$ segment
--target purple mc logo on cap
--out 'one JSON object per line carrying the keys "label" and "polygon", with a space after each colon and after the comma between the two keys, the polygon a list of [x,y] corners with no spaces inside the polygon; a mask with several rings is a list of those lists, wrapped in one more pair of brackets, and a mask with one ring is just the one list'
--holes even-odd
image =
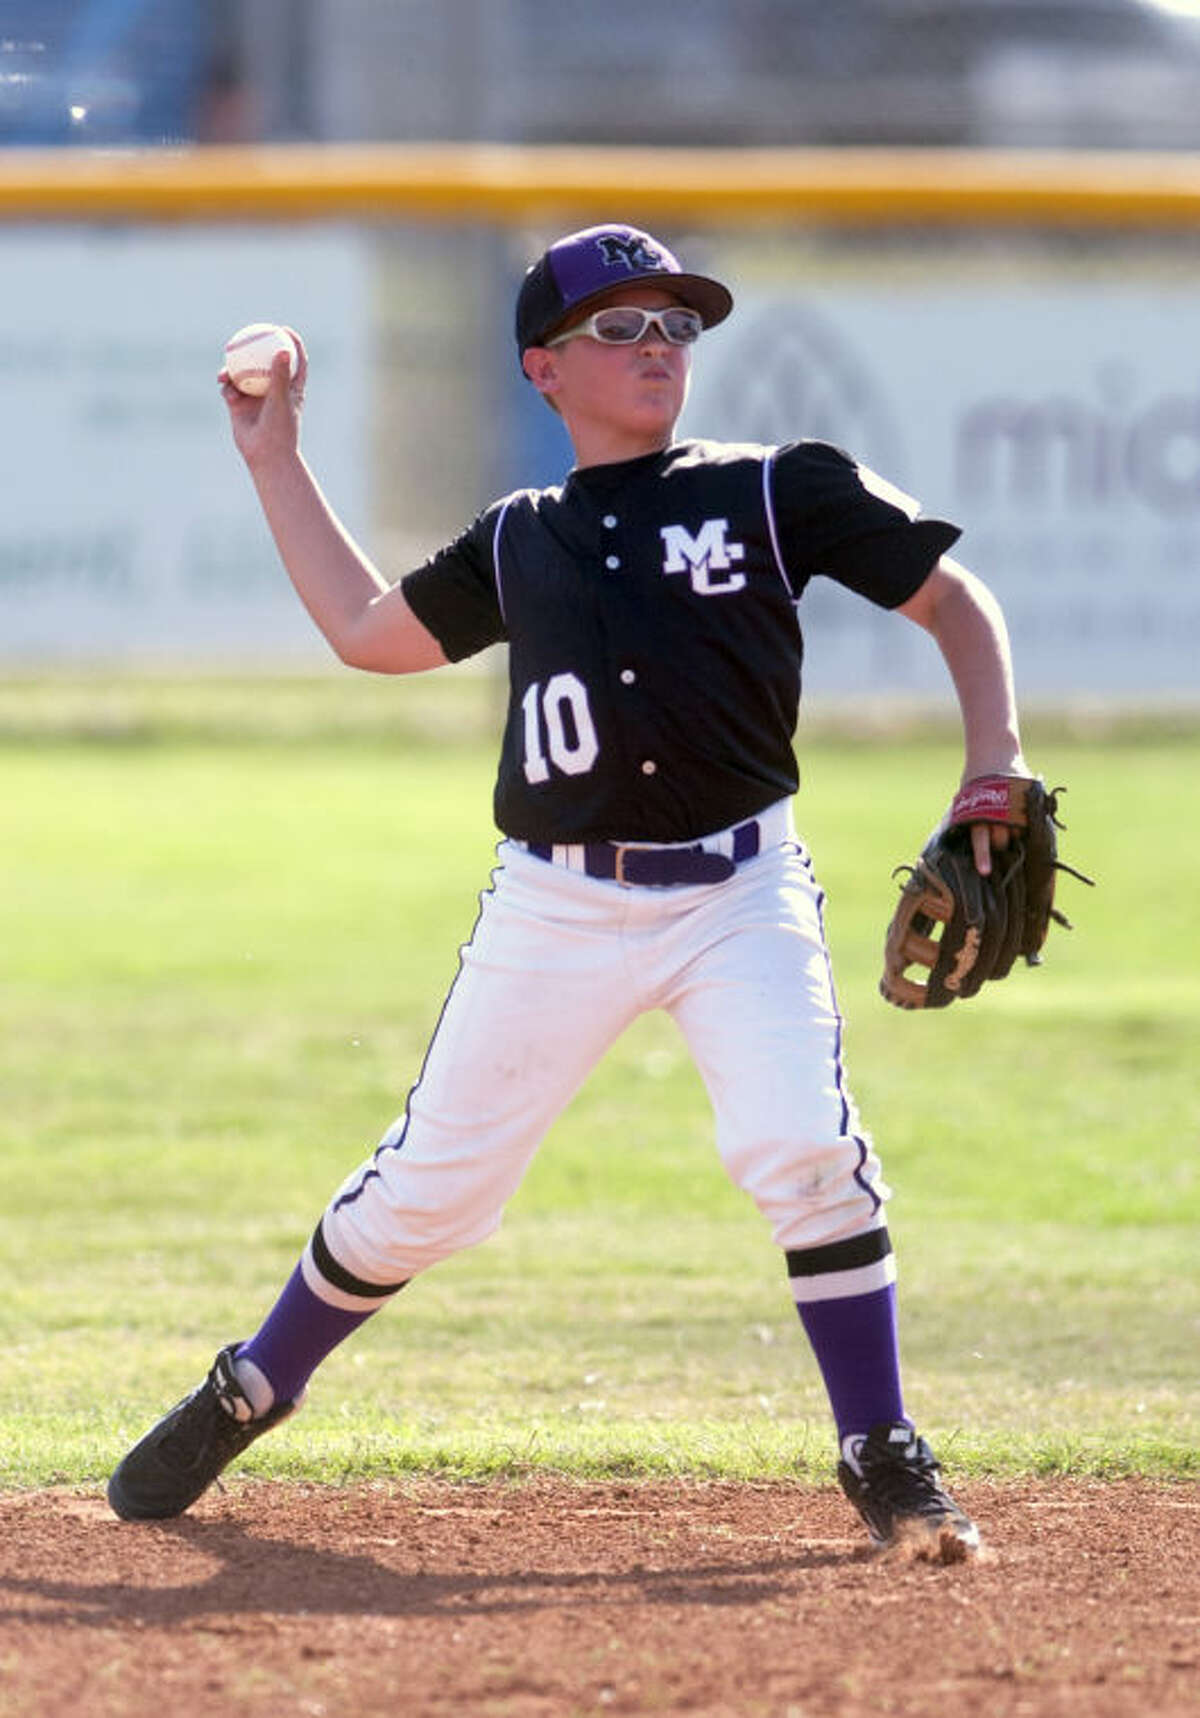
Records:
{"label": "purple mc logo on cap", "polygon": [[679,265],[671,255],[655,246],[645,235],[637,234],[627,237],[614,233],[606,233],[599,236],[597,242],[607,266],[624,266],[631,270],[643,270],[661,268],[678,271]]}

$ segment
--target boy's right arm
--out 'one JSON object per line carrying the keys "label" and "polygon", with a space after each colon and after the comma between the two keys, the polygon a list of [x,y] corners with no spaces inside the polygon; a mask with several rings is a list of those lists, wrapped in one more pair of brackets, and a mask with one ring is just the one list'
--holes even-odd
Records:
{"label": "boy's right arm", "polygon": [[266,396],[244,396],[223,376],[222,385],[236,444],[246,463],[286,571],[313,620],[342,662],[373,672],[400,674],[442,666],[448,660],[439,644],[413,613],[399,585],[390,586],[338,520],[299,450],[299,424],[308,363],[299,337],[300,362],[295,378],[289,381],[286,353],[276,361]]}

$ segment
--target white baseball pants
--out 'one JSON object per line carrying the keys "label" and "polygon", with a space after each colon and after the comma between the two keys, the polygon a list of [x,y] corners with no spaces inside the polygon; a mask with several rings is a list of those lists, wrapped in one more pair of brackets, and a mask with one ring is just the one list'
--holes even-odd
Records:
{"label": "white baseball pants", "polygon": [[[322,1300],[353,1311],[369,1311],[416,1273],[493,1234],[543,1135],[621,1032],[643,1011],[663,1008],[676,1020],[704,1081],[715,1114],[717,1150],[732,1180],[753,1198],[785,1251],[821,1248],[885,1227],[883,1202],[889,1194],[844,1078],[842,1036],[822,918],[823,898],[785,802],[762,815],[765,848],[722,883],[663,888],[621,886],[530,855],[516,841],[501,842],[497,869],[404,1113],[333,1198],[303,1259],[305,1278]],[[890,1278],[891,1258],[864,1271],[837,1271],[817,1297],[862,1292]]]}

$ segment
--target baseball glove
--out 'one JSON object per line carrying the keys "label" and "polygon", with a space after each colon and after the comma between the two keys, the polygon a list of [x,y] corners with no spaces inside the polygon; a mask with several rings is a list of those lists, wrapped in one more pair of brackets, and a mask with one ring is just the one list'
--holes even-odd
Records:
{"label": "baseball glove", "polygon": [[[956,796],[945,819],[930,838],[914,866],[901,868],[893,875],[904,876],[899,903],[887,931],[881,993],[889,1001],[905,1009],[939,1008],[976,994],[986,980],[1006,978],[1019,954],[1031,965],[1039,964],[1051,920],[1069,929],[1070,922],[1054,905],[1056,873],[1064,870],[1091,886],[1092,880],[1057,859],[1058,797],[1066,789],[1047,790],[1040,778],[985,776],[970,781]],[[993,852],[993,872],[987,877],[976,871],[969,826],[979,822],[1009,826],[1009,846]],[[928,971],[923,981],[907,974],[912,965]]]}

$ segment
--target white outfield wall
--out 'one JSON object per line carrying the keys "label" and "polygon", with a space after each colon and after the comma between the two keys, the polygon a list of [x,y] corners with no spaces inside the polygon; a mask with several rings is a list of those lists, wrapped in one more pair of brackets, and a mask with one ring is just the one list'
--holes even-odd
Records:
{"label": "white outfield wall", "polygon": [[285,320],[304,329],[314,365],[316,402],[305,444],[353,525],[367,530],[367,270],[362,236],[353,230],[300,229],[275,233],[74,229],[0,231],[0,266],[6,313],[0,333],[0,435],[4,500],[0,515],[0,661],[10,667],[107,663],[310,662],[318,658],[310,624],[284,586],[247,474],[232,444],[216,380],[226,336],[250,320]]}
{"label": "white outfield wall", "polygon": [[[1195,701],[1200,690],[1200,304],[1195,295],[1200,164],[1182,159],[829,152],[279,149],[99,159],[80,152],[10,153],[0,166],[0,251],[7,314],[0,335],[4,504],[0,514],[0,670],[97,665],[321,667],[331,660],[281,575],[212,383],[223,338],[242,321],[279,318],[303,329],[315,360],[304,445],[328,493],[389,574],[399,574],[460,528],[502,486],[558,480],[569,461],[560,428],[517,376],[507,325],[522,262],[554,233],[620,212],[651,227],[736,288],[736,314],[700,346],[685,432],[765,441],[808,435],[834,440],[964,530],[959,556],[996,588],[1008,613],[1024,697]],[[808,691],[822,695],[925,694],[941,685],[927,639],[819,579],[804,600]]]}

